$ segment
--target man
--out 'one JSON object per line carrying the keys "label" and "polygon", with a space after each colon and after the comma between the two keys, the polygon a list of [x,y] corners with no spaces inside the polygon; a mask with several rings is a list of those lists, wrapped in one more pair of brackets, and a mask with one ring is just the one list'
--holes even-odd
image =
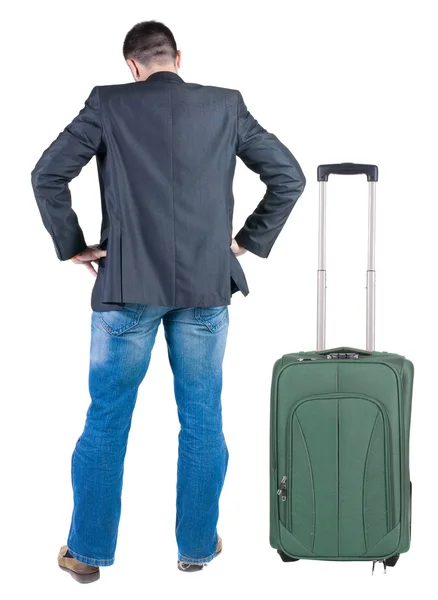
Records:
{"label": "man", "polygon": [[[199,570],[219,554],[223,546],[217,532],[218,504],[227,468],[228,452],[222,429],[221,405],[222,365],[228,329],[228,306],[235,291],[248,295],[246,279],[237,257],[247,250],[266,259],[306,183],[302,170],[290,151],[250,115],[239,91],[187,83],[177,74],[182,59],[171,31],[163,24],[152,21],[137,24],[127,35],[122,52],[136,82],[94,88],[78,116],[73,120],[43,154],[32,173],[33,188],[44,225],[50,233],[59,259],[84,265],[96,278],[91,297],[92,319],[89,386],[91,399],[83,432],[78,439],[71,459],[74,506],[67,544],[60,549],[58,565],[82,583],[99,579],[99,567],[113,564],[120,516],[123,467],[132,415],[140,385],[146,373],[158,327],[163,322],[180,421],[176,529],[179,569],[187,572]],[[100,244],[88,247],[72,206],[68,184],[95,155],[102,197],[102,220]],[[233,193],[232,185],[237,155],[267,185],[267,193],[232,240]]]}

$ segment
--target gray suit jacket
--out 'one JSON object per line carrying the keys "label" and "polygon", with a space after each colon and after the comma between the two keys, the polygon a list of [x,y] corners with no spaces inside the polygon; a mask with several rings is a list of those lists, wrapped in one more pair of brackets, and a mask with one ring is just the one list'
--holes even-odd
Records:
{"label": "gray suit jacket", "polygon": [[145,82],[94,87],[81,112],[42,155],[32,173],[32,184],[44,225],[51,235],[59,260],[66,260],[85,249],[86,242],[72,206],[68,184],[92,158],[96,156],[102,203],[101,245],[108,253],[101,261],[91,300],[92,310],[112,310],[129,303],[178,307],[215,306],[230,304],[232,294],[239,290],[246,296],[249,290],[240,262],[231,251],[233,206],[232,185],[237,156],[267,184],[266,194],[235,237],[239,244],[256,255],[266,258],[305,185],[305,177],[294,156],[275,136],[261,127],[248,111],[240,93],[235,90],[186,83],[175,73],[162,71],[153,74]]}

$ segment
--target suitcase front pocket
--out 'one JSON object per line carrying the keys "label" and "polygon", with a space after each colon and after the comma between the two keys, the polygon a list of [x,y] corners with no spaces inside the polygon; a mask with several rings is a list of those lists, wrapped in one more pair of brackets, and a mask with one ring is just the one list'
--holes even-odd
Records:
{"label": "suitcase front pocket", "polygon": [[313,555],[321,557],[359,557],[365,554],[394,527],[393,518],[393,495],[390,456],[390,427],[385,408],[375,399],[361,395],[336,393],[303,399],[290,413],[286,427],[286,475],[287,489],[284,503],[279,497],[280,517],[283,524],[296,540]]}

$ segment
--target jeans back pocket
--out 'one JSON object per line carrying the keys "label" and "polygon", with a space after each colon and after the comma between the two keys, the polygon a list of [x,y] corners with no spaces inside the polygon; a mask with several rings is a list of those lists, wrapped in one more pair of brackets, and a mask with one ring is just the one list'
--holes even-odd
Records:
{"label": "jeans back pocket", "polygon": [[99,318],[102,325],[109,334],[114,336],[118,336],[133,328],[137,325],[146,306],[140,304],[126,303],[120,310],[106,311],[98,312]]}
{"label": "jeans back pocket", "polygon": [[217,331],[226,323],[228,314],[228,307],[226,304],[225,306],[203,307],[199,307],[195,308],[195,319],[200,323],[204,324],[213,334]]}

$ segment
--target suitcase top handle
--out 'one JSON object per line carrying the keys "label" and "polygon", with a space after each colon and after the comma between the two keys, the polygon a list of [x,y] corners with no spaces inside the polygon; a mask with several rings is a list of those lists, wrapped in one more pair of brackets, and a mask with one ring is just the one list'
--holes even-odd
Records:
{"label": "suitcase top handle", "polygon": [[336,355],[341,358],[355,358],[361,356],[371,356],[372,352],[360,349],[349,347],[335,347],[337,348],[325,349],[327,350],[316,351],[321,355],[328,355],[326,356],[332,358]]}
{"label": "suitcase top handle", "polygon": [[363,174],[367,175],[367,181],[378,182],[378,168],[376,165],[349,163],[340,163],[338,164],[329,164],[319,165],[317,171],[317,177],[319,182],[328,180],[330,174],[345,175],[352,175]]}

